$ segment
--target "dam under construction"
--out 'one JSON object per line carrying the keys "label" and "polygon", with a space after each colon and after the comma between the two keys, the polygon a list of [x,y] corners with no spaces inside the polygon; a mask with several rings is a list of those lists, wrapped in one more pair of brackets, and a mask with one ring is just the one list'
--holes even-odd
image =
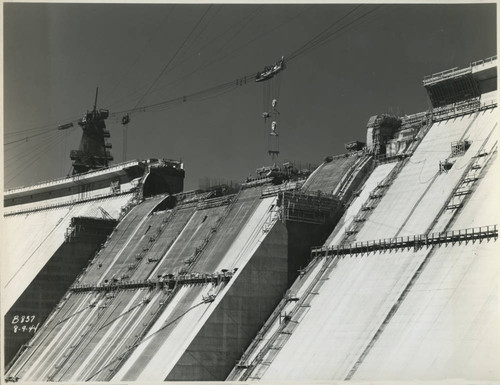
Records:
{"label": "dam under construction", "polygon": [[[326,156],[318,167],[303,170],[292,163],[276,164],[277,143],[269,150],[273,163],[234,185],[220,185],[189,191],[184,190],[184,163],[173,159],[146,159],[110,165],[105,126],[108,111],[95,108],[79,123],[84,131],[80,148],[71,152],[75,172],[68,177],[4,191],[4,253],[17,256],[6,265],[3,307],[6,381],[113,381],[256,381],[273,382],[366,380],[399,381],[457,379],[490,381],[500,379],[500,331],[498,235],[498,163],[497,56],[424,77],[423,82],[431,106],[428,110],[401,116],[384,113],[367,118],[366,142],[352,141],[345,144],[345,153]],[[284,67],[286,57],[252,80],[267,80]]]}

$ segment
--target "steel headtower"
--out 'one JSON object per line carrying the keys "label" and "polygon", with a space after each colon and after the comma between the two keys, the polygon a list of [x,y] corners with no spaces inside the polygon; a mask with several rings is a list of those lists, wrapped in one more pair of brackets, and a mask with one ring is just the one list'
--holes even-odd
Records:
{"label": "steel headtower", "polygon": [[111,143],[108,143],[107,138],[110,138],[110,132],[106,129],[105,120],[109,115],[109,111],[104,109],[97,109],[98,88],[97,87],[93,111],[87,111],[85,115],[78,123],[82,128],[83,131],[79,149],[70,151],[70,158],[73,162],[73,175],[107,167],[113,159],[110,153]]}

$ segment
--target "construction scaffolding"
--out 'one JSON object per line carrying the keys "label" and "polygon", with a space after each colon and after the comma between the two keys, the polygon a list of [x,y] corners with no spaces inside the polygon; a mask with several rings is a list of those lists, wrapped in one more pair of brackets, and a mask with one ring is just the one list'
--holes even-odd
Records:
{"label": "construction scaffolding", "polygon": [[471,142],[466,140],[462,140],[460,141],[456,141],[451,143],[451,156],[449,157],[456,157],[464,155],[467,150],[470,146]]}
{"label": "construction scaffolding", "polygon": [[442,77],[434,77],[424,80],[424,84],[433,107],[439,107],[455,103],[463,100],[480,97],[481,93],[479,88],[479,84],[473,76],[470,68],[462,70],[458,70],[454,69],[450,70],[449,75]]}
{"label": "construction scaffolding", "polygon": [[235,198],[236,194],[232,194],[234,195],[228,195],[220,197],[204,200],[203,200],[198,203],[196,209],[201,210],[215,207],[227,205],[231,203],[234,198]]}
{"label": "construction scaffolding", "polygon": [[285,221],[290,221],[315,224],[323,224],[327,222],[332,215],[342,209],[343,205],[336,197],[319,193],[309,193],[301,192],[297,190],[291,191],[283,191],[280,196],[282,211],[283,212],[282,219]]}
{"label": "construction scaffolding", "polygon": [[451,119],[466,115],[477,112],[483,111],[497,107],[497,102],[492,100],[486,102],[482,102],[477,98],[473,98],[468,100],[447,105],[443,107],[437,107],[432,110],[432,121],[435,122]]}
{"label": "construction scaffolding", "polygon": [[475,99],[479,100],[481,93],[481,86],[482,76],[476,76],[480,72],[487,72],[492,70],[487,67],[493,67],[498,57],[495,56],[481,61],[471,63],[468,67],[461,69],[457,67],[431,75],[424,77],[423,84],[427,92],[433,108],[441,107],[467,100]]}
{"label": "construction scaffolding", "polygon": [[146,288],[153,289],[165,289],[172,290],[179,285],[218,284],[227,282],[233,277],[233,272],[225,271],[220,273],[208,274],[193,273],[185,274],[163,274],[159,279],[155,280],[129,281],[125,282],[113,281],[109,283],[94,285],[90,284],[74,285],[70,288],[70,291],[78,293],[93,291],[100,292],[108,292],[120,290]]}
{"label": "construction scaffolding", "polygon": [[479,227],[455,230],[444,232],[381,239],[376,240],[337,245],[330,247],[317,247],[312,249],[311,254],[313,258],[362,254],[374,252],[383,252],[393,250],[397,250],[412,249],[417,250],[423,247],[430,247],[436,245],[457,244],[494,239],[498,240],[498,232],[497,225],[490,225]]}
{"label": "construction scaffolding", "polygon": [[65,235],[65,241],[70,242],[81,232],[98,235],[108,232],[116,227],[118,221],[112,218],[107,218],[79,217],[72,217],[70,225],[66,230]]}

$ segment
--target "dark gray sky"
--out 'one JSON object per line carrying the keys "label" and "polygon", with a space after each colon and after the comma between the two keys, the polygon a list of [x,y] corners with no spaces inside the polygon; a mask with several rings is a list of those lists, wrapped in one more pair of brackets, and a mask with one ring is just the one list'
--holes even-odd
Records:
{"label": "dark gray sky", "polygon": [[[4,8],[4,144],[37,134],[28,140],[4,146],[5,188],[29,184],[66,175],[70,169],[69,150],[78,148],[81,132],[78,126],[65,132],[55,130],[58,124],[76,119],[92,108],[95,87],[99,86],[99,106],[114,112],[134,107],[163,69],[163,74],[139,105],[147,105],[200,91],[257,71],[294,51],[356,6],[352,5],[272,5],[250,4],[227,5],[23,4],[8,3]],[[342,153],[345,141],[365,140],[366,122],[371,115],[389,111],[409,114],[425,110],[428,106],[422,80],[425,75],[470,63],[496,54],[496,4],[461,4],[457,5],[391,5],[378,8],[370,15],[338,33],[326,43],[297,57],[280,76],[280,161],[290,160],[319,163],[325,155]],[[251,82],[222,95],[213,95],[205,100],[174,104],[168,109],[132,114],[128,132],[128,159],[155,157],[182,158],[186,171],[186,189],[197,188],[200,179],[207,177],[241,180],[257,168],[270,163],[267,153],[269,125],[265,126],[261,115],[263,108],[263,84]],[[123,130],[118,117],[107,120],[116,163],[122,161]],[[377,6],[362,5],[347,21]]]}

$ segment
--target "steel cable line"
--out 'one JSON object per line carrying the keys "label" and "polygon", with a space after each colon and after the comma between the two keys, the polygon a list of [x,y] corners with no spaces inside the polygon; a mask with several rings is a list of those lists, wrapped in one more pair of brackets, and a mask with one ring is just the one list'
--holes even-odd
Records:
{"label": "steel cable line", "polygon": [[211,95],[205,96],[201,96],[195,99],[192,99],[192,101],[203,101],[215,98],[226,94],[233,91],[238,88],[238,85],[232,85],[225,90],[219,91],[221,92]]}
{"label": "steel cable line", "polygon": [[[28,166],[32,164],[32,159],[38,155],[43,153],[56,143],[60,143],[66,138],[65,134],[68,131],[64,131],[52,129],[52,130],[43,132],[6,143],[5,146],[8,146],[4,150],[6,155],[5,168],[6,175],[12,175],[14,178],[27,168],[23,166],[27,163]],[[29,140],[34,137],[39,137],[37,141]],[[22,146],[27,144],[32,146]],[[11,178],[8,182],[9,182],[13,179]]]}
{"label": "steel cable line", "polygon": [[299,48],[291,53],[287,57],[287,61],[290,62],[295,58],[302,55],[308,50],[312,48],[319,42],[326,38],[331,36],[337,31],[335,31],[329,33],[329,29],[330,30],[338,25],[363,6],[358,4],[357,6],[329,25],[326,29],[323,30],[308,41]]}
{"label": "steel cable line", "polygon": [[211,94],[217,92],[234,85],[240,85],[244,84],[249,81],[255,80],[256,76],[254,73],[241,77],[229,82],[224,83],[208,88],[207,89],[183,96],[178,97],[148,105],[120,111],[110,114],[112,117],[126,113],[132,113],[140,111],[144,112],[151,109],[156,107],[170,105],[176,103],[180,103],[190,101],[197,97]]}
{"label": "steel cable line", "polygon": [[[237,30],[233,33],[231,35],[217,50],[216,52],[211,55],[213,56],[217,56],[220,52],[224,50],[225,47],[239,35],[256,16],[262,11],[263,7],[261,6],[245,17],[238,23],[237,24],[233,24],[233,26],[238,26]],[[206,65],[202,63],[200,67],[197,68],[204,68],[207,66]]]}
{"label": "steel cable line", "polygon": [[186,314],[192,310],[200,306],[209,303],[204,300],[192,306],[171,321],[164,325],[154,332],[146,336],[141,340],[135,343],[124,351],[122,354],[114,359],[109,363],[101,368],[85,379],[85,383],[89,381],[97,375],[121,359],[120,357],[133,350],[144,342],[148,340],[152,337],[173,324],[174,324]]}
{"label": "steel cable line", "polygon": [[[332,36],[326,37],[328,38],[323,39],[315,44],[311,49],[321,46],[329,42],[334,39],[342,36],[346,33],[354,30],[377,19],[381,17],[380,13],[374,17],[370,19],[368,17],[384,6],[380,5],[355,18],[347,24],[338,28]],[[360,22],[358,21],[363,20]]]}
{"label": "steel cable line", "polygon": [[[310,5],[303,10],[271,29],[263,33],[248,41],[239,47],[231,51],[220,57],[213,60],[207,64],[203,64],[193,71],[186,75],[174,81],[167,84],[166,87],[186,79],[192,75],[209,66],[244,48],[250,44],[289,23],[311,9],[314,5]],[[201,48],[200,50],[203,50],[215,41],[224,36],[233,28],[240,25],[242,21],[255,16],[254,13],[258,11],[255,10],[237,22],[233,24],[223,32]],[[35,130],[48,127],[47,131],[57,130],[49,126],[57,125],[57,122],[56,122],[37,127],[31,128]],[[137,104],[134,108],[111,114],[115,117],[120,113],[133,112],[141,111],[141,108],[136,108]],[[74,123],[80,116],[80,115],[69,118],[60,120],[59,122],[64,121]],[[122,101],[133,97],[138,93],[135,91],[118,100]],[[32,129],[22,130],[11,134],[16,134],[30,130]],[[183,98],[181,97],[165,101],[167,102],[164,103]],[[246,75],[247,80],[255,80],[255,78],[250,79],[250,75]],[[115,105],[120,102],[115,102],[109,106]],[[172,67],[174,68],[179,65]],[[236,82],[239,78],[235,80]]]}
{"label": "steel cable line", "polygon": [[[96,336],[100,333],[99,332],[120,318],[132,312],[136,309],[146,304],[142,300],[138,303],[114,318],[110,320],[110,318],[119,307],[124,300],[120,300],[116,306],[114,306],[114,310],[112,310],[101,326],[97,328],[97,332],[96,330],[90,338],[89,337],[84,345],[82,340],[81,342],[83,347],[81,348],[79,353],[74,357],[72,362],[61,375],[61,379],[68,372],[77,361],[77,360],[85,351],[85,350]],[[98,364],[94,364],[92,367],[96,366]],[[91,334],[89,330],[89,335]],[[87,371],[89,371],[93,368],[89,368],[91,369]],[[75,349],[73,352],[77,350]]]}
{"label": "steel cable line", "polygon": [[145,98],[157,83],[163,75],[169,66],[175,59],[179,53],[188,41],[197,28],[205,17],[213,5],[210,5],[200,18],[187,36],[171,58],[163,68],[144,94],[139,100],[136,104],[135,107],[139,106]]}
{"label": "steel cable line", "polygon": [[4,137],[15,137],[21,135],[27,134],[36,133],[39,131],[49,131],[54,129],[54,125],[45,125],[39,127],[28,129],[24,129],[19,131],[5,132],[4,133]]}
{"label": "steel cable line", "polygon": [[[358,21],[366,17],[376,11],[380,6],[373,9],[359,16],[347,24],[328,34],[326,32],[360,8],[361,4],[336,21],[328,26],[328,27],[298,49],[292,52],[287,58],[291,61],[312,49],[323,44],[340,32],[344,31]],[[219,92],[221,88],[226,87],[230,84],[243,84],[249,81],[255,80],[255,72],[236,79],[230,82],[220,84],[195,93],[139,107],[138,104],[133,108],[120,111],[110,114],[110,116],[115,117],[121,114],[150,110],[159,106],[167,106],[191,100],[198,95],[205,94],[212,92]],[[310,6],[291,18],[282,23],[271,30],[264,33],[249,41],[243,45],[224,56],[216,59],[204,66],[210,65],[222,59],[232,53],[245,47],[245,46],[279,28],[283,25],[288,23],[310,9]],[[185,79],[202,68],[198,69],[178,80]],[[359,27],[362,23],[358,23],[355,27]],[[148,88],[150,89],[155,85],[153,84]],[[202,18],[207,14],[207,10]],[[157,79],[161,77],[161,75]]]}
{"label": "steel cable line", "polygon": [[[21,140],[14,143],[10,144],[4,148],[4,153],[8,153],[8,152],[12,154],[14,150],[19,149],[19,147],[28,143],[29,144],[35,144],[35,142],[34,141],[30,141],[31,136],[27,137],[25,137]],[[58,131],[52,130],[44,133],[44,135],[53,134],[57,132]],[[39,140],[42,139],[41,137]]]}
{"label": "steel cable line", "polygon": [[[308,51],[321,46],[325,44],[330,40],[336,37],[340,36],[339,33],[345,30],[353,25],[358,21],[366,17],[376,11],[383,6],[378,6],[362,14],[353,20],[335,30],[331,35],[323,37],[306,48],[298,54],[297,54],[287,61],[291,61],[295,58],[303,54]],[[355,26],[359,27],[360,24]]]}
{"label": "steel cable line", "polygon": [[[54,377],[59,374],[61,380],[62,378],[72,366],[75,362],[74,360],[66,369],[64,373],[60,373],[61,369],[69,360],[73,358],[74,353],[79,350],[82,345],[83,347],[79,353],[76,357],[75,360],[80,356],[85,348],[90,342],[97,334],[100,331],[98,330],[90,340],[87,338],[94,329],[90,328],[86,331],[82,330],[83,334],[80,336],[80,340],[75,344],[73,348],[69,347],[67,342],[64,347],[60,346],[65,352],[70,351],[67,355],[62,354],[62,362],[57,359],[58,363],[57,367],[55,369],[56,371],[51,374],[50,370],[44,370],[43,375],[48,375],[47,380],[49,381],[53,381]],[[107,312],[105,310],[99,313],[99,308],[98,308],[95,320],[96,323],[103,319],[105,323],[112,316],[114,311],[121,305],[122,301],[120,300],[116,305],[113,310],[106,315]],[[110,308],[112,305],[112,299],[108,303]],[[102,299],[106,300],[106,296]],[[85,340],[87,343],[83,344]]]}
{"label": "steel cable line", "polygon": [[[79,119],[81,115],[80,115],[70,117],[66,118],[39,126],[36,126],[22,130],[13,132],[4,132],[4,136],[14,136],[22,134],[22,133],[38,131],[39,130],[43,130],[48,132],[56,130],[53,126],[60,124],[64,124],[60,122],[75,123]],[[128,99],[135,98],[138,92],[137,90],[132,92],[110,104],[105,107],[108,108],[112,106],[120,103]],[[144,90],[147,88],[147,84],[140,89]]]}
{"label": "steel cable line", "polygon": [[[36,352],[43,344],[48,337],[53,333],[56,327],[65,322],[71,318],[83,312],[92,306],[88,305],[86,307],[82,308],[69,316],[63,319],[56,322],[50,318],[52,315],[52,313],[46,321],[46,325],[51,325],[51,321],[53,324],[51,328],[45,335],[40,342],[36,341],[37,343],[35,349],[31,349],[31,353],[29,356],[20,367],[15,371],[17,376],[20,372],[33,356]],[[36,334],[30,342],[35,342],[36,336],[40,336],[40,334]],[[45,329],[41,329],[41,333],[42,331]],[[68,311],[71,310],[72,306]]]}
{"label": "steel cable line", "polygon": [[[263,7],[261,6],[247,15],[237,22],[233,24],[228,28],[224,32],[217,36],[199,50],[200,51],[210,45],[216,40],[223,36],[227,36],[230,30],[238,26],[242,26],[239,30],[233,34],[231,34],[231,38],[221,47],[218,52],[226,45],[237,36],[246,25],[261,11]],[[206,68],[206,64],[203,63],[199,66],[187,76],[184,76],[167,84],[163,87],[158,88],[154,91],[150,92],[152,93],[157,92],[168,86],[175,84],[183,80],[193,74],[200,71],[202,69]],[[193,54],[180,61],[163,74],[165,75],[169,73],[182,64],[197,54],[193,52]],[[211,20],[214,18],[212,16]],[[191,46],[193,43],[191,41]]]}
{"label": "steel cable line", "polygon": [[387,8],[383,5],[381,5],[378,9],[382,8],[382,11],[377,13],[377,15],[373,15],[375,16],[368,19],[367,19],[362,23],[360,23],[356,25],[348,31],[352,31],[355,30],[360,27],[360,26],[369,24],[374,21],[378,20],[381,16],[385,15],[386,16],[398,10],[399,10],[399,5],[392,5],[391,8]]}
{"label": "steel cable line", "polygon": [[48,130],[53,130],[55,125],[61,124],[61,122],[73,123],[82,115],[77,115],[79,116],[74,116],[66,118],[59,119],[58,121],[54,121],[38,126],[36,126],[17,131],[4,131],[4,135],[7,136],[13,136],[27,132],[35,132],[35,131],[47,129]]}
{"label": "steel cable line", "polygon": [[217,58],[206,64],[201,65],[193,71],[182,77],[172,82],[166,84],[166,86],[170,86],[188,78],[194,74],[222,60],[240,50],[247,47],[249,45],[276,30],[289,23],[298,17],[311,9],[314,6],[312,5],[306,8],[273,28],[255,37],[229,52],[224,55]]}
{"label": "steel cable line", "polygon": [[[135,107],[139,106],[145,98],[151,91],[156,85],[164,74],[169,66],[173,62],[189,40],[195,31],[201,23],[212,7],[212,5],[210,5],[200,18],[174,54],[164,67],[162,69],[159,74],[154,80],[143,95],[137,102],[135,105]],[[123,160],[124,162],[126,157],[127,139],[127,124],[123,124],[124,130],[123,138],[124,136],[123,147]]]}
{"label": "steel cable line", "polygon": [[[111,114],[114,118],[119,114],[150,110],[154,110],[158,111],[169,108],[177,104],[188,101],[203,100],[231,91],[229,88],[235,89],[234,85],[242,85],[249,81],[255,80],[256,75],[252,74],[233,80],[235,81],[220,84],[192,94],[137,108],[126,110]],[[314,48],[322,45],[343,31],[352,26],[358,21],[366,17],[376,11],[378,7],[358,16],[358,17],[337,29],[329,32],[333,27],[352,14],[362,6],[360,5],[350,11],[317,35],[312,39],[290,55],[288,60],[290,61],[304,54],[308,51]],[[175,58],[185,44],[207,14],[210,8],[210,6],[199,20],[195,26],[166,66],[165,66],[160,74],[150,86],[139,102],[141,101],[154,86],[164,73],[170,64]],[[41,136],[42,133],[38,133],[31,136],[9,142],[5,145],[10,145],[16,143],[20,143],[28,141],[32,137]],[[273,29],[274,30],[289,22],[309,9],[306,9]],[[247,45],[259,38],[263,36],[262,34],[244,45]],[[198,71],[198,69],[184,77],[185,78]],[[45,132],[56,131],[52,127]],[[225,56],[215,59],[216,62],[220,60]],[[232,52],[244,48],[241,46]],[[362,23],[358,23],[355,27],[359,27]],[[270,33],[273,30],[267,32],[263,35]],[[247,17],[255,16],[251,14]]]}
{"label": "steel cable line", "polygon": [[[5,149],[6,153],[8,150],[11,155],[10,159],[17,159],[18,157],[28,153],[28,154],[38,150],[40,145],[47,141],[55,138],[64,132],[59,130],[53,130],[40,137],[36,140],[30,140],[26,138],[13,144]],[[20,145],[26,145],[21,148]]]}
{"label": "steel cable line", "polygon": [[[213,5],[210,5],[191,31],[171,59],[163,69],[155,80],[149,87],[146,92],[138,102],[136,106],[141,102],[154,86],[161,77],[170,64],[175,58],[180,51],[184,46],[189,39],[192,34],[196,29],[208,12]],[[5,142],[4,146],[16,143],[18,142],[27,141],[31,138],[46,134],[58,129],[50,128],[45,131],[41,133],[39,133],[6,143]]]}
{"label": "steel cable line", "polygon": [[336,20],[329,25],[324,29],[309,40],[300,47],[294,51],[287,55],[287,60],[289,61],[305,52],[309,46],[315,43],[326,36],[328,36],[328,31],[336,26],[340,23],[345,19],[362,7],[362,5],[358,5]]}
{"label": "steel cable line", "polygon": [[56,134],[42,139],[38,143],[34,142],[29,143],[37,146],[34,148],[30,148],[25,151],[21,151],[16,153],[11,156],[9,156],[9,162],[5,165],[9,164],[9,167],[14,162],[22,160],[22,159],[34,154],[34,153],[38,153],[43,150],[42,146],[55,140],[57,140],[58,136],[58,132],[54,132],[51,134]]}
{"label": "steel cable line", "polygon": [[[215,98],[223,95],[233,91],[239,86],[233,84],[219,91],[210,94],[206,96],[200,95],[196,97],[192,97],[185,101],[203,101]],[[166,104],[168,105],[149,108],[148,111],[151,112],[158,112],[167,110],[174,107],[178,104],[185,102],[183,101],[177,101],[176,103]]]}
{"label": "steel cable line", "polygon": [[[227,36],[234,27],[242,26],[242,23],[247,23],[259,13],[263,7],[261,6],[233,24],[218,35],[209,42],[197,50],[199,52],[203,51],[206,48],[212,44],[222,36]],[[186,76],[181,77],[157,89],[157,91],[177,83],[180,81],[184,80],[192,74],[196,73],[210,65],[211,64],[201,63],[197,68]],[[169,72],[177,67],[194,56],[196,56],[196,52],[179,62],[173,66]],[[231,33],[231,37],[229,41],[233,39],[241,30],[235,33]],[[228,41],[225,42],[224,45],[227,45]],[[217,51],[220,52],[220,49]]]}
{"label": "steel cable line", "polygon": [[[23,173],[26,169],[31,166],[43,156],[46,155],[46,151],[44,151],[37,155],[38,156],[35,155],[29,159],[24,163],[23,164],[24,166],[17,167],[17,168],[5,174],[13,175],[8,179],[6,181],[6,183],[11,183],[17,177]],[[46,145],[45,150],[48,150],[52,145],[60,143],[62,139],[60,139],[60,140],[53,143],[48,143],[50,144]]]}
{"label": "steel cable line", "polygon": [[[362,14],[352,21],[327,35],[325,35],[325,31],[330,30],[347,17],[354,13],[354,12],[362,6],[359,5],[336,21],[329,26],[300,48],[287,57],[291,57],[293,59],[304,54],[309,50],[329,39],[333,37],[338,33],[353,25],[353,23],[364,18],[378,9],[380,7],[377,7],[363,14]],[[238,78],[230,82],[225,83],[191,94],[152,104],[121,111],[110,114],[114,116],[120,114],[140,111],[144,112],[152,108],[163,105],[167,105],[179,102],[185,102],[200,94],[215,91],[230,84],[236,84],[248,81],[255,80],[257,74],[253,73]],[[289,22],[292,19],[288,19],[285,23]],[[301,12],[304,13],[307,9]],[[275,29],[279,27],[278,25]]]}
{"label": "steel cable line", "polygon": [[197,35],[195,36],[194,37],[191,43],[192,44],[194,44],[200,37],[210,24],[218,13],[219,13],[222,8],[222,6],[220,6],[215,10],[217,11],[213,12],[210,18],[205,25],[201,28],[200,29]]}
{"label": "steel cable line", "polygon": [[[141,87],[141,89],[128,94],[125,96],[110,104],[106,107],[108,108],[115,105],[125,103],[134,100],[139,92],[141,92],[148,88],[147,84],[146,86]],[[206,24],[193,39],[190,44],[191,46],[198,39],[201,34],[208,26],[212,21],[216,15],[220,12],[221,8],[218,8],[212,15],[209,20]],[[170,72],[174,69],[192,57],[196,55],[196,53],[194,53],[183,60],[179,61],[167,71],[164,74],[164,75]],[[215,40],[219,37],[223,35],[223,34],[214,39],[204,47],[202,49],[211,44]],[[155,92],[157,91],[152,91]]]}
{"label": "steel cable line", "polygon": [[[141,50],[135,58],[133,62],[128,67],[124,72],[124,76],[115,85],[109,95],[113,95],[116,90],[123,80],[134,66],[139,62],[140,58],[142,58],[145,51],[150,45],[154,38],[158,33],[160,29],[166,22],[170,17],[174,9],[174,5],[170,9],[160,22],[150,38],[144,45]],[[115,105],[124,98],[123,97],[112,104],[110,105]],[[137,94],[137,91],[134,92]]]}
{"label": "steel cable line", "polygon": [[15,175],[13,175],[8,181],[7,179],[7,183],[9,183],[19,175],[28,167],[41,158],[42,156],[47,154],[47,150],[53,146],[53,145],[58,144],[63,140],[64,140],[64,135],[59,135],[58,137],[53,140],[49,141],[46,145],[37,152],[33,154],[34,153],[30,153],[30,155],[34,155],[28,159],[24,164],[25,164],[25,166],[19,169],[19,167],[10,171],[11,175],[16,170]]}
{"label": "steel cable line", "polygon": [[46,135],[52,132],[54,132],[54,129],[49,130],[51,131],[48,130],[44,132],[39,133],[28,136],[15,140],[9,141],[11,142],[4,143],[4,147],[5,146],[13,144],[20,142],[27,142],[29,139],[43,135]]}
{"label": "steel cable line", "polygon": [[[210,45],[221,37],[227,35],[232,28],[239,25],[241,21],[248,17],[248,15],[241,20],[232,25],[221,33],[221,34],[217,36],[208,43],[197,50],[202,51]],[[117,104],[121,102],[127,102],[134,99],[138,91],[135,91],[118,100],[107,106],[110,107]],[[196,53],[194,53],[182,61],[180,61],[171,68],[169,72],[178,66],[192,57],[196,55]],[[210,20],[206,26],[210,23],[215,16],[219,12],[221,8],[219,8],[212,16]],[[148,86],[143,86],[145,87],[141,87],[141,90],[145,90]],[[176,79],[178,80],[172,83],[177,83],[180,79]],[[192,40],[194,41],[198,38],[196,37]],[[171,85],[170,83],[165,86]]]}

